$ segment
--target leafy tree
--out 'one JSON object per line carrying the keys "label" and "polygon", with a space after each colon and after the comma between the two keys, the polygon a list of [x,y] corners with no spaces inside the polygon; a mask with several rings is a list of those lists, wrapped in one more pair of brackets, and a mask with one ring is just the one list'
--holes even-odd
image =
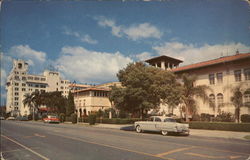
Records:
{"label": "leafy tree", "polygon": [[123,87],[120,88],[113,86],[110,96],[110,99],[114,104],[117,109],[127,112],[135,114],[139,114],[142,119],[146,113],[151,109],[155,109],[159,107],[159,105],[162,101],[166,103],[172,107],[178,104],[180,96],[181,96],[180,91],[180,86],[177,84],[175,76],[171,72],[162,70],[158,68],[147,66],[141,62],[136,62],[138,63],[133,63],[129,64],[126,68],[119,71],[117,76]]}
{"label": "leafy tree", "polygon": [[66,108],[66,116],[70,116],[73,112],[74,114],[75,109],[74,98],[72,93],[70,91],[67,99]]}
{"label": "leafy tree", "polygon": [[205,102],[209,102],[209,98],[206,93],[207,90],[211,90],[210,89],[208,86],[204,85],[195,85],[196,79],[197,81],[197,76],[193,75],[184,74],[182,75],[183,87],[183,93],[182,100],[185,105],[184,108],[185,113],[186,117],[186,121],[188,121],[188,115],[194,115],[197,111],[197,107],[195,99],[194,99],[195,97],[200,98]]}

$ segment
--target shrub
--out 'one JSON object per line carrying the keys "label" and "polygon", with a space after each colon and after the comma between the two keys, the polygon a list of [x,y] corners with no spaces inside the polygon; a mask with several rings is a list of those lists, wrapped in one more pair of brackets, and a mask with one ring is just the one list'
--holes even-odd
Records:
{"label": "shrub", "polygon": [[234,119],[232,114],[228,112],[229,113],[223,112],[222,113],[216,116],[214,120],[214,121],[221,122],[234,122]]}
{"label": "shrub", "polygon": [[245,114],[241,115],[241,122],[250,122],[250,115],[248,114]]}
{"label": "shrub", "polygon": [[60,121],[62,124],[65,120],[65,116],[66,117],[64,113],[60,113],[59,116]]}
{"label": "shrub", "polygon": [[201,120],[201,116],[197,114],[196,114],[192,116],[192,121],[200,121]]}
{"label": "shrub", "polygon": [[242,123],[238,124],[240,123],[224,122],[189,122],[189,127],[192,129],[201,129],[216,130],[233,131],[250,132],[250,123]]}
{"label": "shrub", "polygon": [[212,115],[205,113],[201,113],[200,119],[202,120],[200,121],[208,121],[209,122],[211,117],[214,117]]}
{"label": "shrub", "polygon": [[72,113],[71,116],[71,121],[73,124],[77,123],[77,115],[74,113]]}
{"label": "shrub", "polygon": [[90,116],[89,114],[88,121],[90,125],[94,125],[96,122],[96,115],[92,114]]}
{"label": "shrub", "polygon": [[102,122],[100,123],[111,124],[132,124],[136,121],[142,120],[138,118],[122,119],[124,118],[111,118],[113,119],[104,118],[102,119],[96,119],[97,124],[98,123]]}
{"label": "shrub", "polygon": [[71,121],[71,116],[66,116],[65,119],[66,122],[71,122],[72,120]]}

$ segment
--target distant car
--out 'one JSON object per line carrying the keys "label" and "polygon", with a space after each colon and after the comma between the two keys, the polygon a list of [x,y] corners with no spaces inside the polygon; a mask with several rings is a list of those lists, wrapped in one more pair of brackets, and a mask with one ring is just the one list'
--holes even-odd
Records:
{"label": "distant car", "polygon": [[44,123],[59,123],[60,121],[58,117],[53,115],[48,115],[47,117],[43,119]]}
{"label": "distant car", "polygon": [[156,131],[161,132],[164,136],[168,134],[169,133],[187,133],[185,134],[189,135],[189,124],[187,124],[177,123],[175,119],[170,117],[160,116],[151,116],[148,121],[138,121],[134,123],[135,130],[139,133],[145,130],[146,131]]}
{"label": "distant car", "polygon": [[4,117],[0,117],[0,120],[5,120],[5,118]]}
{"label": "distant car", "polygon": [[8,117],[7,120],[16,120],[16,118],[12,116],[10,117]]}
{"label": "distant car", "polygon": [[26,116],[20,116],[15,118],[17,119],[15,120],[24,121],[28,121],[28,117]]}

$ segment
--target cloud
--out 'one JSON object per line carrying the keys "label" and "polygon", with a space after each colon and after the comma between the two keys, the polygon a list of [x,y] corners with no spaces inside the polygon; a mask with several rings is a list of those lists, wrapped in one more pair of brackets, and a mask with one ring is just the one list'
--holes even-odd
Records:
{"label": "cloud", "polygon": [[128,27],[130,28],[124,29],[124,33],[127,35],[129,39],[136,40],[146,38],[155,38],[159,39],[163,34],[163,33],[159,31],[156,27],[148,23],[143,23],[141,24]]}
{"label": "cloud", "polygon": [[183,63],[184,65],[198,62],[205,61],[218,58],[222,56],[232,55],[235,54],[236,50],[239,50],[240,53],[243,53],[250,52],[250,46],[247,46],[241,43],[237,43],[221,44],[213,45],[205,44],[202,46],[197,46],[193,44],[186,44],[178,42],[167,42],[163,44],[162,45],[153,47],[153,48],[157,53],[159,55],[165,55],[183,60],[184,61]]}
{"label": "cloud", "polygon": [[103,27],[110,27],[112,35],[116,36],[117,37],[121,37],[126,36],[127,38],[132,40],[135,41],[140,39],[153,38],[160,39],[163,34],[157,27],[149,23],[133,24],[127,27],[122,25],[117,25],[115,21],[111,19],[105,18],[107,17],[99,16],[101,17],[96,17],[93,19],[97,20],[98,24]]}
{"label": "cloud", "polygon": [[30,48],[29,45],[16,45],[12,47],[11,46],[9,53],[13,58],[19,58],[25,60],[30,64],[28,65],[40,64],[44,63],[46,60],[46,53],[41,51],[37,51],[33,49]]}
{"label": "cloud", "polygon": [[129,63],[133,61],[130,58],[126,57],[119,52],[114,53],[100,52],[99,52],[88,50],[82,47],[63,47],[61,51],[61,55],[56,61],[56,66],[61,73],[66,77],[70,77],[72,81],[75,80],[78,82],[85,83],[96,83],[112,81],[116,81],[116,75],[118,71],[124,67]]}
{"label": "cloud", "polygon": [[151,58],[152,56],[152,54],[148,52],[143,52],[141,53],[134,56],[134,57],[140,61],[144,61]]}
{"label": "cloud", "polygon": [[82,35],[78,32],[73,31],[66,27],[62,28],[64,29],[63,34],[76,37],[77,38],[81,41],[84,42],[91,44],[97,44],[98,42],[98,41],[91,38],[88,34]]}

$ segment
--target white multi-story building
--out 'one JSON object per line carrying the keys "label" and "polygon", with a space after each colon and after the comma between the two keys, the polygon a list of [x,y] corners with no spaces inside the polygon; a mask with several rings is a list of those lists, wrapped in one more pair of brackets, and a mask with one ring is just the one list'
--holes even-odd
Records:
{"label": "white multi-story building", "polygon": [[14,116],[21,115],[21,116],[30,114],[29,108],[23,105],[23,101],[25,93],[26,94],[30,94],[35,91],[49,92],[56,91],[61,91],[63,96],[67,96],[69,92],[69,86],[70,82],[67,80],[63,80],[61,77],[59,72],[45,70],[43,74],[44,75],[34,75],[28,74],[28,67],[29,69],[28,63],[22,60],[14,60],[13,63],[13,67],[7,79],[6,88],[7,92],[6,107],[6,112],[9,113]]}

